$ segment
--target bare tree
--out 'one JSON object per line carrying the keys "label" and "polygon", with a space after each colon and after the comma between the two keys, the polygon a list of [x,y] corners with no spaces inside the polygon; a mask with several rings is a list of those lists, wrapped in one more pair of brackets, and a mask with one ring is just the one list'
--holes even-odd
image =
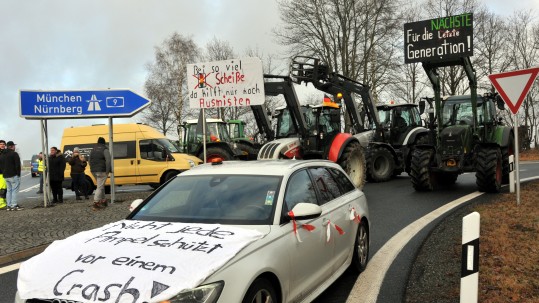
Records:
{"label": "bare tree", "polygon": [[397,48],[395,42],[401,34],[401,27],[399,15],[399,1],[379,0],[295,0],[297,1],[285,0],[279,2],[280,9],[283,26],[274,32],[282,45],[288,45],[292,56],[300,54],[318,57],[327,63],[330,68],[350,78],[358,80],[373,87],[373,95],[377,95],[376,91],[383,89],[388,82],[388,73],[395,65],[397,58]]}
{"label": "bare tree", "polygon": [[157,128],[165,135],[172,130],[177,132],[177,126],[187,114],[188,108],[186,84],[187,80],[187,64],[194,62],[198,55],[198,47],[190,37],[185,37],[175,32],[169,38],[165,39],[161,46],[155,47],[155,62],[147,64],[148,76],[144,86],[147,95],[152,101],[151,106],[143,111],[143,120],[144,122]]}
{"label": "bare tree", "polygon": [[[520,11],[509,17],[508,26],[509,31],[507,36],[509,48],[508,54],[511,60],[511,68],[517,70],[530,68],[539,65],[539,47],[537,34],[539,26],[539,22],[535,21],[537,16],[533,13],[529,11]],[[538,103],[539,89],[534,85],[522,104],[524,120],[523,118],[524,126],[528,132],[528,138],[533,138],[534,134],[533,130],[538,128],[538,121],[536,115]]]}
{"label": "bare tree", "polygon": [[475,26],[474,49],[475,54],[473,62],[477,62],[476,67],[479,86],[494,93],[494,88],[486,76],[498,72],[502,72],[506,70],[510,63],[510,58],[506,54],[508,50],[507,39],[507,24],[503,18],[489,11],[483,11],[475,15],[481,21]]}
{"label": "bare tree", "polygon": [[[400,64],[396,66],[390,74],[390,82],[387,87],[387,93],[392,100],[399,100],[411,103],[416,103],[425,92],[426,88],[430,85],[420,63],[403,64],[404,60],[402,51],[399,51]],[[402,15],[404,22],[414,22],[422,20],[424,15],[422,7],[419,3],[413,2],[408,2],[403,5],[402,11]],[[402,36],[399,40],[399,49],[404,50],[404,40]]]}

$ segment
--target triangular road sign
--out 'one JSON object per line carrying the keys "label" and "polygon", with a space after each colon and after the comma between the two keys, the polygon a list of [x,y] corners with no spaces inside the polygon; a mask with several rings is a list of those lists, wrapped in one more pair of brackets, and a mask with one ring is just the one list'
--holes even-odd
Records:
{"label": "triangular road sign", "polygon": [[539,72],[539,67],[522,70],[521,70],[496,74],[493,74],[488,76],[493,85],[512,112],[512,113],[516,115],[524,99],[528,93]]}

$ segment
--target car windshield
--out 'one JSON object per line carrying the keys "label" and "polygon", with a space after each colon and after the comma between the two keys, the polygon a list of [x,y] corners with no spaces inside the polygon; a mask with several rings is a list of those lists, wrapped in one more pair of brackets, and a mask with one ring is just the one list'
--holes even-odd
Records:
{"label": "car windshield", "polygon": [[275,210],[276,198],[282,177],[278,176],[243,175],[212,175],[184,176],[180,175],[158,191],[155,195],[151,196],[147,202],[140,210],[129,217],[130,219],[169,222],[210,223],[244,225],[262,225],[271,224]]}

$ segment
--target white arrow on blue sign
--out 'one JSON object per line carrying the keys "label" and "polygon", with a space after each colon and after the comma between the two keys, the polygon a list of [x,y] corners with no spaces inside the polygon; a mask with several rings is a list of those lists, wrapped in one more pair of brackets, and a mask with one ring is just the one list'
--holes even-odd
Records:
{"label": "white arrow on blue sign", "polygon": [[107,89],[109,90],[87,91],[62,91],[20,90],[20,116],[29,119],[73,118],[106,117],[130,117],[137,113],[151,104],[150,100],[139,95],[127,89]]}

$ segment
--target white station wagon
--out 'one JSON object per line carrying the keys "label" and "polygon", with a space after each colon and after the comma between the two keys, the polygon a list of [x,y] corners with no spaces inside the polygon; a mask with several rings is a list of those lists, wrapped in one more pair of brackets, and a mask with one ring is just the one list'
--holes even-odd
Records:
{"label": "white station wagon", "polygon": [[368,260],[370,221],[365,195],[355,187],[339,165],[323,160],[270,160],[266,161],[228,161],[201,165],[179,175],[161,187],[134,209],[127,219],[53,243],[41,254],[23,263],[19,272],[17,302],[204,302],[208,303],[263,302],[310,302],[323,292],[349,267],[361,272],[365,269]]}

